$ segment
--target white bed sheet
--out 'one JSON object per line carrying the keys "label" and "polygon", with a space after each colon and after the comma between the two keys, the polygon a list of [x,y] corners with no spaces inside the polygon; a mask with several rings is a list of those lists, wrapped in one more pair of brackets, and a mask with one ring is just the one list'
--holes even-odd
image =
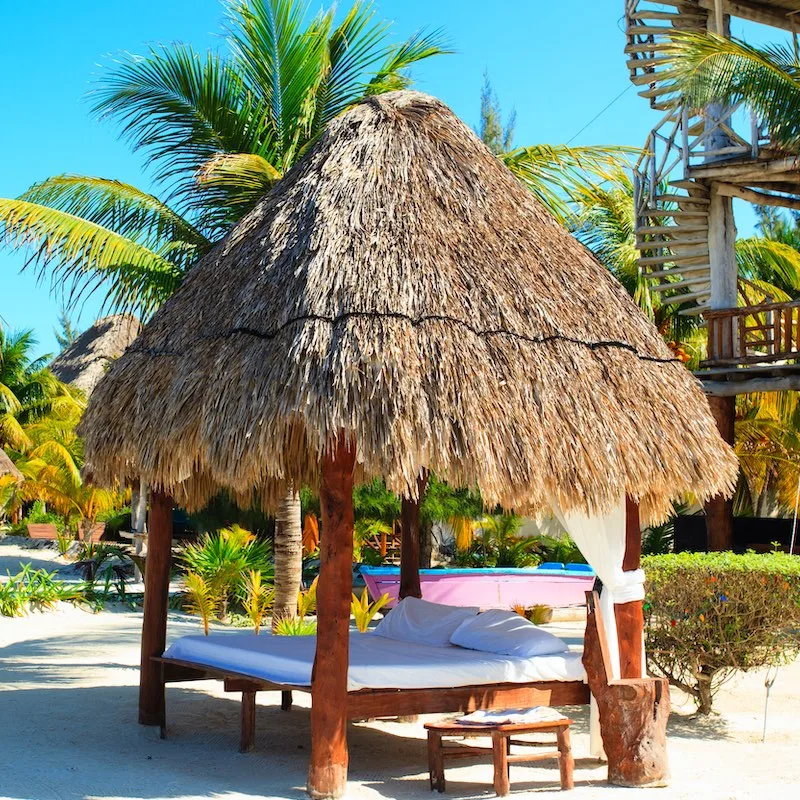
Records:
{"label": "white bed sheet", "polygon": [[[368,633],[352,632],[350,636],[350,661],[348,675],[348,690],[441,688],[501,683],[523,683],[539,681],[586,681],[580,652],[572,651],[530,658],[494,654],[452,646],[440,647],[394,640]],[[276,683],[309,687],[317,637],[311,636],[283,636],[233,632],[179,638],[166,650],[165,657],[238,673]]]}

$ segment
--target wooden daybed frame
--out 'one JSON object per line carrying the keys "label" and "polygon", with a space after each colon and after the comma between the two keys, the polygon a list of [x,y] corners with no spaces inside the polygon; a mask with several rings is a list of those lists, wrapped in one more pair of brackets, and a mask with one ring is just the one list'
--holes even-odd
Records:
{"label": "wooden daybed frame", "polygon": [[[503,683],[444,688],[398,689],[364,689],[348,692],[347,718],[351,720],[438,713],[465,712],[481,709],[543,705],[559,706],[588,704],[590,695],[589,685],[581,681],[541,681],[525,683]],[[311,687],[273,683],[235,672],[175,659],[153,657],[152,661],[158,665],[163,688],[168,683],[212,679],[223,680],[225,692],[241,693],[241,719],[240,752],[253,750],[255,737],[256,692],[281,692],[281,707],[285,712],[291,709],[293,691],[311,692]],[[160,725],[162,739],[166,734],[166,711]]]}

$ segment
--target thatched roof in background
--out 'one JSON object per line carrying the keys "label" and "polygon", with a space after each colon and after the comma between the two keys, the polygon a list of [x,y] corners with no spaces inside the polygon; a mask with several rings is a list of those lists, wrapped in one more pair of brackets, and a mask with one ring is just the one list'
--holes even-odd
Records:
{"label": "thatched roof in background", "polygon": [[478,486],[487,502],[527,511],[545,506],[550,493],[566,508],[605,509],[625,491],[642,502],[646,519],[663,516],[671,500],[691,491],[701,500],[733,488],[737,467],[733,452],[721,441],[700,387],[612,276],[538,204],[462,122],[440,101],[418,93],[400,92],[369,99],[336,119],[306,156],[228,237],[200,263],[96,388],[83,423],[89,472],[103,484],[135,475],[174,492],[178,501],[195,508],[223,486],[244,499],[257,486],[267,506],[284,493],[287,483],[317,485],[319,458],[341,430],[356,440],[358,477],[383,476],[394,491],[406,492],[422,466],[455,485]]}
{"label": "thatched roof in background", "polygon": [[7,475],[11,475],[15,477],[17,481],[21,482],[24,481],[24,476],[15,465],[10,458],[2,448],[0,448],[0,477]]}
{"label": "thatched roof in background", "polygon": [[126,314],[118,314],[99,319],[58,356],[51,363],[50,368],[57,378],[65,383],[73,385],[82,390],[86,395],[90,395],[113,361],[120,357],[140,332],[141,324],[134,316]]}

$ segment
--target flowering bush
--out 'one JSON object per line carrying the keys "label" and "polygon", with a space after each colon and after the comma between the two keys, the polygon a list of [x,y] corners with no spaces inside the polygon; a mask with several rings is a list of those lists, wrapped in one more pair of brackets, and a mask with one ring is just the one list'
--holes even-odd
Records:
{"label": "flowering bush", "polygon": [[710,713],[714,695],[722,683],[735,673],[784,663],[800,653],[800,558],[781,553],[737,555],[726,553],[686,553],[645,557],[642,562],[647,576],[644,609],[648,668],[653,674],[662,675],[693,697],[701,713]]}

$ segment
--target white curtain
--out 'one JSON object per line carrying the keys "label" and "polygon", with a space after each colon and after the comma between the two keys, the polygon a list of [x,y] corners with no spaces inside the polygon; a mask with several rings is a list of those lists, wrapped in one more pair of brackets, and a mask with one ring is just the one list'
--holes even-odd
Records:
{"label": "white curtain", "polygon": [[[624,495],[610,512],[604,515],[588,516],[579,512],[564,513],[552,499],[551,506],[553,513],[569,534],[603,583],[600,602],[614,679],[620,677],[620,666],[619,649],[615,619],[614,604],[644,599],[644,574],[642,570],[624,572],[622,566],[625,553],[626,525],[626,505]],[[600,758],[603,752],[596,704],[592,698],[590,724],[591,754]]]}

